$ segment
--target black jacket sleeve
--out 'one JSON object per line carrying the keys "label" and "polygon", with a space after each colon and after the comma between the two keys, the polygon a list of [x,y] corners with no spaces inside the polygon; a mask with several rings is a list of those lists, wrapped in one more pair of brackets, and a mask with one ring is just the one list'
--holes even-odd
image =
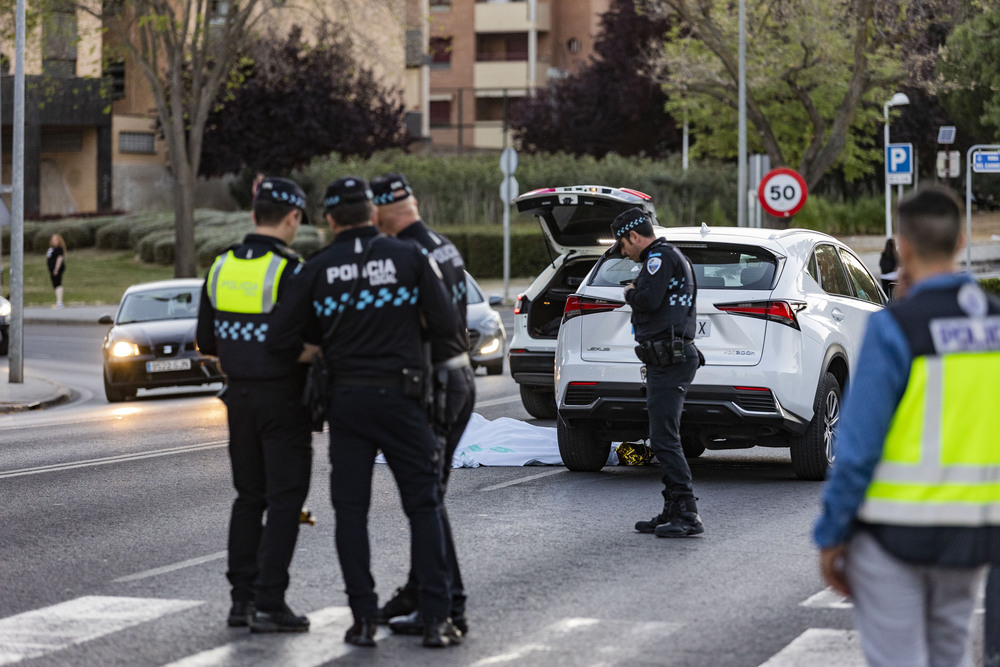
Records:
{"label": "black jacket sleeve", "polygon": [[304,332],[314,315],[311,305],[312,295],[312,277],[315,273],[309,270],[308,265],[289,279],[272,314],[265,346],[270,353],[279,358],[290,360],[297,360],[303,349]]}
{"label": "black jacket sleeve", "polygon": [[433,341],[450,338],[454,333],[454,325],[457,315],[456,306],[451,293],[445,283],[440,269],[433,258],[426,254],[420,253],[422,263],[419,288],[421,309],[425,322],[429,339]]}

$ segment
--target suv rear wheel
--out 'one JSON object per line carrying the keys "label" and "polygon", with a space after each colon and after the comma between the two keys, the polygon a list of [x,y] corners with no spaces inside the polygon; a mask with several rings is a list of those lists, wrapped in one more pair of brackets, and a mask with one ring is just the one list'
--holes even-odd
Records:
{"label": "suv rear wheel", "polygon": [[833,445],[835,430],[839,420],[842,394],[839,382],[831,372],[825,372],[818,387],[814,408],[814,415],[805,434],[792,440],[790,449],[792,466],[794,472],[798,478],[806,480],[824,480],[828,467],[834,463],[835,456]]}
{"label": "suv rear wheel", "polygon": [[557,437],[560,454],[564,464],[570,471],[596,472],[601,470],[607,462],[611,448],[611,442],[595,436],[593,429],[568,426],[560,416],[557,420]]}
{"label": "suv rear wheel", "polygon": [[706,448],[701,439],[697,434],[681,434],[681,441],[682,447],[685,457],[690,459],[699,457],[705,452]]}
{"label": "suv rear wheel", "polygon": [[537,419],[554,419],[557,415],[554,390],[522,384],[519,385],[521,400],[527,412]]}

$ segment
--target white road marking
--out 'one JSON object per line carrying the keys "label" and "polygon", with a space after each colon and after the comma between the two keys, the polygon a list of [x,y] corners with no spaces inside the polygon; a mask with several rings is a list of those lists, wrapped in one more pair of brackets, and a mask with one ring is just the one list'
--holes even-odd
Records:
{"label": "white road marking", "polygon": [[489,407],[520,401],[520,396],[511,396],[479,401],[475,402],[475,408]]}
{"label": "white road marking", "polygon": [[[585,653],[591,665],[634,665],[640,657],[648,658],[650,637],[663,638],[684,626],[680,623],[648,622],[637,622],[630,620],[605,620],[590,618],[563,618],[532,634],[527,641],[498,654],[471,663],[473,667],[487,667],[496,665],[517,664],[533,657],[535,663],[542,657],[548,664],[560,664],[562,656],[578,656]],[[609,635],[620,639],[612,645],[605,640]]]}
{"label": "white road marking", "polygon": [[228,446],[228,441],[213,442],[182,446],[150,451],[84,460],[80,461],[58,464],[53,464],[15,470],[0,472],[0,479],[41,474],[48,472],[55,472],[81,468],[95,466],[181,454],[196,451],[219,448]]}
{"label": "white road marking", "polygon": [[45,608],[27,612],[0,620],[0,665],[14,663],[44,655],[76,645],[173,613],[203,604],[201,601],[152,599],[98,596],[86,596]]}
{"label": "white road marking", "polygon": [[835,592],[832,588],[829,587],[815,594],[800,604],[800,606],[816,608],[826,608],[851,609],[853,605],[848,598]]}
{"label": "white road marking", "polygon": [[565,468],[559,467],[556,469],[547,471],[509,481],[483,488],[481,491],[489,491],[496,490],[540,478],[560,473],[565,472]]}
{"label": "white road marking", "polygon": [[134,581],[159,575],[217,560],[227,557],[227,551],[216,552],[216,553],[179,562],[174,564],[148,570],[130,575],[124,576],[113,580],[114,583],[120,583]]}
{"label": "white road marking", "polygon": [[[371,653],[370,648],[358,648],[343,642],[343,635],[354,619],[348,606],[332,606],[309,613],[310,629],[308,633],[291,633],[283,635],[267,634],[257,635],[253,634],[241,635],[240,639],[220,647],[189,656],[163,667],[269,667],[273,665],[293,665],[297,667],[311,667],[326,664],[355,650]],[[381,627],[376,635],[376,641],[388,635],[388,630]]]}
{"label": "white road marking", "polygon": [[822,665],[826,667],[864,667],[865,663],[856,632],[848,630],[824,629],[810,628],[759,667],[802,667],[808,665]]}

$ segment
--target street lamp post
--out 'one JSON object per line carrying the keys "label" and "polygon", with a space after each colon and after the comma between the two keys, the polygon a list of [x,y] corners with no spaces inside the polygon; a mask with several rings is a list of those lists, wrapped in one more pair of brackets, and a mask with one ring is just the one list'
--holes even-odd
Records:
{"label": "street lamp post", "polygon": [[889,135],[889,107],[908,105],[910,102],[907,96],[903,93],[895,93],[891,99],[884,104],[884,154],[885,166],[884,170],[885,188],[885,213],[886,239],[891,238],[892,234],[891,199],[891,188],[889,182],[889,175],[888,171],[889,167],[888,157]]}

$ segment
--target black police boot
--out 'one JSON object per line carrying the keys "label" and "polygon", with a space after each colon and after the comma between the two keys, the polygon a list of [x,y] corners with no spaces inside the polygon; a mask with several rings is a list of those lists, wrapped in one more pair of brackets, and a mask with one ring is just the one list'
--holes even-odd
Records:
{"label": "black police boot", "polygon": [[405,616],[401,616],[390,619],[388,624],[391,631],[396,634],[419,635],[423,633],[425,628],[425,624],[417,611],[415,611]]}
{"label": "black police boot", "polygon": [[246,627],[250,625],[255,610],[253,601],[234,601],[229,612],[227,619],[227,625],[230,627]]}
{"label": "black police boot", "polygon": [[375,647],[376,643],[374,638],[376,631],[377,623],[375,618],[363,618],[356,621],[347,631],[344,638],[345,643],[361,647]]}
{"label": "black police boot", "polygon": [[275,610],[256,610],[250,625],[251,632],[256,633],[289,632],[308,632],[310,625],[309,619],[305,616],[296,615],[286,604],[283,608]]}
{"label": "black police boot", "polygon": [[416,583],[412,582],[408,582],[405,586],[399,587],[385,605],[378,610],[378,617],[377,619],[380,624],[387,624],[389,620],[396,617],[408,615],[417,610],[418,600],[418,592]]}
{"label": "black police boot", "polygon": [[704,532],[704,528],[697,511],[696,498],[692,496],[677,499],[679,510],[677,515],[669,522],[656,527],[654,532],[657,537],[686,537],[700,534]]}
{"label": "black police boot", "polygon": [[423,646],[434,648],[442,648],[461,644],[461,634],[455,627],[450,619],[430,618],[425,622],[424,629]]}
{"label": "black police boot", "polygon": [[638,521],[635,525],[635,530],[641,533],[653,533],[658,526],[669,523],[676,516],[679,511],[677,500],[669,499],[664,501],[664,506],[662,512],[658,515],[647,521]]}

